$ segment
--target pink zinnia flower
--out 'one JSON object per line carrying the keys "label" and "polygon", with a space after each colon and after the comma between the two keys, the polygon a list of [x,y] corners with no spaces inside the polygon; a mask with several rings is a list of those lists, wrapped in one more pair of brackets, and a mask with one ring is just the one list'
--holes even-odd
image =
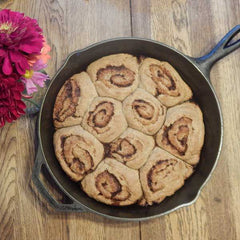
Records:
{"label": "pink zinnia flower", "polygon": [[24,82],[27,91],[27,95],[28,93],[30,95],[38,90],[36,85],[41,86],[39,87],[44,87],[44,82],[49,78],[48,75],[45,74],[39,71],[46,67],[46,64],[43,63],[42,60],[38,60],[38,61],[34,63],[31,69],[32,70],[26,70],[25,74],[21,77],[22,82]]}
{"label": "pink zinnia flower", "polygon": [[22,76],[30,67],[28,61],[29,56],[33,54],[39,55],[43,46],[43,42],[42,29],[38,26],[37,20],[29,18],[22,13],[12,11],[8,9],[0,10],[0,62],[2,70],[5,75],[10,75],[14,70]]}

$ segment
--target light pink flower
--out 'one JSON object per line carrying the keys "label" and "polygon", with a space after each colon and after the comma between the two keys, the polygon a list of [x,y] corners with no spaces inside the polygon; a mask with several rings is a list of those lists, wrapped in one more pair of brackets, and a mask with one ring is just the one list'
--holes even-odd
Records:
{"label": "light pink flower", "polygon": [[35,62],[30,70],[26,70],[25,74],[21,77],[22,82],[24,83],[27,91],[27,94],[30,95],[38,90],[36,85],[41,86],[39,87],[44,87],[44,83],[49,77],[49,76],[39,71],[46,67],[46,64],[43,63],[42,60],[37,60],[39,61]]}

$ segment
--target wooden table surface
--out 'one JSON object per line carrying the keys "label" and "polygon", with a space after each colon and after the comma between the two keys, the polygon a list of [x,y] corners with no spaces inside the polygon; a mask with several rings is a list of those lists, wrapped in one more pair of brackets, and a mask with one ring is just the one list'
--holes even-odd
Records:
{"label": "wooden table surface", "polygon": [[[231,240],[240,239],[240,110],[239,106],[240,100],[240,51],[239,49],[216,64],[211,73],[211,80],[219,98],[223,113],[225,134],[221,156],[216,169],[210,180],[201,193],[199,198],[193,205],[178,210],[166,216],[143,222],[117,222],[89,213],[60,213],[53,210],[37,192],[31,181],[31,174],[34,161],[35,150],[34,143],[36,138],[35,129],[36,117],[23,117],[14,123],[5,125],[0,131],[0,239],[58,240],[62,239],[81,240],[110,239],[119,240],[139,239],[146,240],[168,239],[225,240]],[[0,2],[0,8],[7,7],[25,14],[38,20],[52,48],[52,58],[47,69],[51,77],[61,65],[69,53],[104,39],[122,36],[134,36],[154,39],[172,46],[186,54],[196,57],[204,54],[213,47],[228,30],[240,23],[240,0],[203,0],[199,1],[189,0],[66,0],[6,0]]]}

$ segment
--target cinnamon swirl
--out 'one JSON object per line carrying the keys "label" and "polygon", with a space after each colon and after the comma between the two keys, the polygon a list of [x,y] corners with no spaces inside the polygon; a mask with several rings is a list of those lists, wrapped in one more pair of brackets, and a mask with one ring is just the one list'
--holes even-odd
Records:
{"label": "cinnamon swirl", "polygon": [[54,143],[55,153],[58,160],[62,168],[65,172],[71,179],[75,181],[79,181],[88,173],[89,173],[95,169],[99,162],[103,159],[104,151],[103,145],[92,135],[83,129],[79,126],[71,126],[73,127],[68,127],[57,130],[54,134]]}
{"label": "cinnamon swirl", "polygon": [[87,71],[91,78],[96,88],[99,95],[105,97],[110,97],[114,98],[118,100],[122,100],[134,91],[137,87],[139,83],[138,76],[138,65],[137,58],[129,54],[116,54],[112,55],[106,56],[92,63],[88,66]]}
{"label": "cinnamon swirl", "polygon": [[188,163],[193,165],[197,164],[200,158],[200,154],[204,139],[204,126],[202,113],[199,107],[195,103],[187,102],[180,105],[171,108],[167,111],[166,120],[164,124],[160,130],[157,134],[156,139],[157,144],[162,148],[181,159],[182,159]]}
{"label": "cinnamon swirl", "polygon": [[86,72],[81,72],[80,74],[76,74],[66,81],[60,90],[58,94],[55,102],[53,114],[53,118],[54,126],[57,128],[76,125],[81,123],[84,114],[94,97],[98,96],[97,95],[95,88]]}
{"label": "cinnamon swirl", "polygon": [[[184,181],[192,174],[193,170],[192,166],[178,159],[174,156],[167,152],[157,147],[153,151],[149,158],[147,162],[140,170],[140,179],[144,194],[144,199],[147,204],[151,205],[154,203],[159,203],[164,200],[167,196],[171,196],[180,188],[184,185]],[[140,204],[143,204],[145,201],[141,200]]]}
{"label": "cinnamon swirl", "polygon": [[138,171],[133,169],[129,168],[116,160],[112,158],[107,158],[101,162],[94,172],[91,173],[86,176],[81,183],[83,190],[91,197],[99,201],[110,205],[114,205],[121,206],[134,204],[136,201],[142,197],[142,191],[138,174]]}
{"label": "cinnamon swirl", "polygon": [[146,162],[148,157],[155,145],[154,138],[151,136],[146,135],[136,130],[129,128],[128,128],[119,138],[109,144],[109,151],[108,156],[112,157],[125,164],[125,165],[134,169],[139,169]]}
{"label": "cinnamon swirl", "polygon": [[164,121],[166,112],[166,108],[155,98],[150,94],[144,90],[138,88],[135,92],[125,99],[123,103],[123,110],[129,126],[144,133],[149,135],[153,135],[159,130],[162,125]]}
{"label": "cinnamon swirl", "polygon": [[88,196],[106,204],[118,206],[130,205],[135,203],[144,206],[162,202],[166,197],[173,194],[184,185],[184,181],[191,175],[195,166],[199,161],[204,139],[204,126],[202,113],[198,105],[188,101],[192,96],[192,91],[173,67],[169,63],[150,58],[140,57],[139,59],[129,54],[121,53],[103,57],[90,64],[87,68],[87,72],[76,74],[66,81],[57,95],[53,113],[53,120],[56,131],[53,139],[56,156],[63,170],[75,182],[81,181],[81,186]]}
{"label": "cinnamon swirl", "polygon": [[139,72],[141,82],[141,86],[145,89],[150,93],[159,99],[165,106],[169,107],[173,106],[190,99],[192,96],[192,92],[188,85],[183,81],[181,77],[178,73],[168,62],[164,62],[151,58],[147,58],[143,60],[143,61],[140,67]]}
{"label": "cinnamon swirl", "polygon": [[93,101],[90,105],[83,119],[82,125],[84,129],[88,131],[98,138],[101,142],[106,143],[113,141],[116,138],[127,128],[127,123],[122,111],[122,104],[118,101],[111,98],[97,97]]}

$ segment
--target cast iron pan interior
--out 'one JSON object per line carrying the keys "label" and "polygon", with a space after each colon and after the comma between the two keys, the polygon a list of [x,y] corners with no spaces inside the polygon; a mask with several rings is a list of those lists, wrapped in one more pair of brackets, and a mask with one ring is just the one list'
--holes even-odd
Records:
{"label": "cast iron pan interior", "polygon": [[[43,153],[45,157],[48,168],[55,179],[63,189],[66,194],[75,200],[86,209],[109,217],[133,220],[139,220],[146,219],[171,211],[180,206],[186,205],[194,201],[206,179],[208,178],[215,164],[221,144],[221,114],[215,94],[207,79],[191,61],[191,60],[175,50],[162,44],[149,40],[130,38],[128,39],[118,39],[106,41],[100,44],[94,45],[82,51],[77,51],[69,58],[68,62],[52,81],[45,97],[39,119],[39,135]],[[152,57],[164,61],[168,61],[180,74],[193,91],[195,100],[200,106],[203,113],[206,133],[205,140],[201,155],[201,159],[194,174],[186,181],[185,185],[172,196],[165,199],[161,204],[145,207],[140,207],[135,205],[124,207],[107,206],[90,198],[80,189],[79,185],[71,181],[63,171],[60,166],[54,154],[53,141],[53,136],[54,130],[52,122],[52,115],[55,99],[58,92],[65,81],[74,74],[79,72],[85,70],[88,64],[101,57],[117,53],[129,53],[138,56],[142,55]]]}

